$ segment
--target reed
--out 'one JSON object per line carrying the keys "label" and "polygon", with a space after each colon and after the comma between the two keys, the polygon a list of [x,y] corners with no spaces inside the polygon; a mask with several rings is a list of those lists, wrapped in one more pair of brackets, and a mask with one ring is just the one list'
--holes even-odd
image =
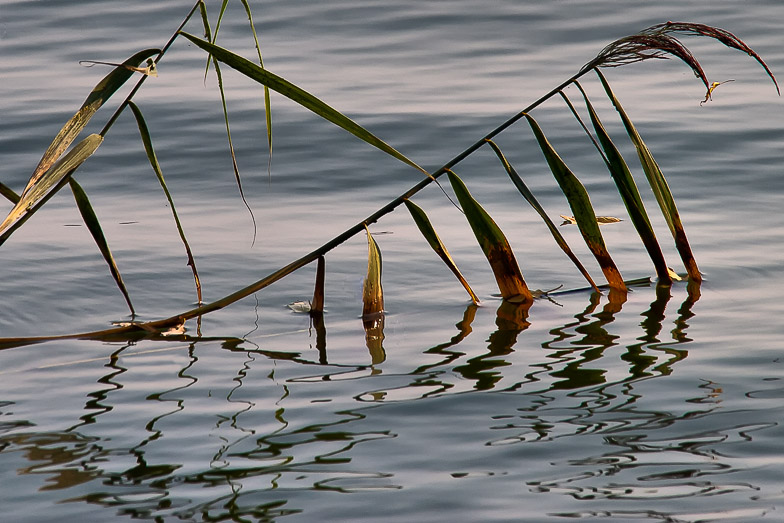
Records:
{"label": "reed", "polygon": [[[675,35],[707,37],[747,54],[760,64],[779,91],[775,77],[760,56],[731,32],[702,24],[668,21],[611,42],[572,76],[483,136],[440,168],[430,172],[337,109],[265,67],[249,3],[242,0],[257,53],[256,62],[217,45],[217,38],[228,0],[223,1],[213,30],[204,0],[196,2],[163,48],[142,50],[119,64],[97,84],[77,112],[55,137],[20,194],[0,182],[0,193],[15,204],[0,226],[0,245],[67,183],[71,187],[80,210],[131,311],[136,315],[118,268],[87,195],[73,177],[81,165],[95,153],[121,112],[130,107],[139,127],[143,147],[171,207],[173,219],[184,246],[197,291],[198,306],[167,318],[145,322],[133,322],[111,329],[68,336],[96,338],[158,334],[233,303],[318,260],[317,280],[311,313],[318,318],[324,310],[324,256],[360,232],[367,233],[369,258],[363,298],[368,346],[376,361],[383,360],[383,295],[381,283],[381,250],[367,227],[405,205],[423,237],[467,291],[473,303],[480,302],[437,234],[423,209],[410,201],[417,193],[446,173],[460,206],[492,270],[504,301],[526,304],[526,308],[506,311],[522,323],[532,301],[547,294],[529,289],[503,232],[455,173],[454,167],[486,145],[492,149],[515,187],[541,217],[551,235],[596,292],[599,288],[528,187],[493,139],[521,120],[526,119],[560,190],[565,195],[585,243],[598,262],[616,303],[624,301],[627,286],[604,242],[589,195],[573,169],[566,165],[532,114],[538,106],[555,96],[562,96],[576,116],[577,112],[563,90],[574,82],[580,90],[596,139],[586,124],[580,122],[606,164],[629,215],[654,266],[660,286],[672,285],[672,278],[630,168],[607,132],[578,79],[594,71],[638,152],[638,160],[667,223],[690,280],[689,291],[697,294],[702,277],[690,248],[672,193],[656,161],[600,70],[651,59],[678,58],[690,68],[706,87],[706,101],[715,88],[695,56]],[[265,121],[269,154],[268,171],[271,177],[273,140],[270,91],[275,91],[425,176],[390,202],[317,248],[267,276],[217,300],[203,304],[200,280],[192,253],[163,176],[141,109],[131,100],[174,41],[181,37],[206,52],[205,80],[211,65],[216,73],[234,174],[240,196],[249,211],[233,146],[221,67],[229,67],[263,86]],[[83,129],[114,93],[136,74],[138,80],[128,96],[117,106],[100,133],[87,136],[71,148]],[[183,31],[199,12],[203,37]]]}

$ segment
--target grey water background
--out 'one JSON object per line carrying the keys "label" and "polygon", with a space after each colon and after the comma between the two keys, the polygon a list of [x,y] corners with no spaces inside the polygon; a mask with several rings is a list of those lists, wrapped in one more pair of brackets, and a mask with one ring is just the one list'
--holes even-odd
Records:
{"label": "grey water background", "polygon": [[[462,216],[432,187],[416,196],[483,302],[475,309],[401,209],[372,226],[384,257],[385,361],[373,364],[359,315],[368,246],[361,235],[327,255],[326,349],[320,349],[308,318],[285,307],[312,294],[314,270],[307,267],[247,299],[203,318],[200,341],[54,342],[0,350],[0,503],[3,521],[212,520],[358,521],[784,521],[783,336],[782,102],[758,63],[715,42],[684,38],[714,81],[728,80],[703,107],[704,89],[682,63],[651,61],[605,72],[667,175],[705,280],[696,302],[680,283],[667,290],[638,285],[620,309],[584,290],[536,302],[524,323],[498,319],[495,282]],[[758,51],[776,74],[784,75],[784,5],[778,2],[643,2],[400,1],[252,2],[266,66],[349,115],[422,165],[435,169],[501,122],[567,78],[613,39],[666,20],[703,22],[731,30]],[[258,222],[257,237],[235,186],[213,73],[204,83],[204,53],[178,40],[136,98],[147,119],[166,178],[192,245],[208,302],[251,283],[316,247],[415,184],[421,175],[273,94],[274,157],[269,177],[260,88],[224,68],[232,130],[246,196]],[[2,182],[20,191],[49,143],[107,69],[81,67],[78,60],[120,61],[142,48],[162,46],[192,4],[185,2],[9,2],[0,1],[0,145]],[[0,248],[0,337],[51,335],[102,329],[130,317],[71,199],[64,190]],[[126,113],[77,176],[96,208],[142,320],[168,316],[194,306],[193,281],[164,197],[144,155],[133,119]],[[582,280],[514,189],[492,154],[484,149],[455,169],[508,235],[531,288],[584,288]],[[558,98],[533,112],[545,131],[585,184],[599,213],[623,217],[622,205],[590,143]],[[498,142],[553,218],[569,212],[525,124],[505,132]],[[625,278],[652,276],[653,269],[627,220],[601,229]],[[255,54],[242,6],[232,1],[218,42],[251,58]],[[630,162],[636,157],[594,76],[583,83]],[[682,270],[649,191],[643,193],[670,265]],[[602,276],[571,226],[561,229],[597,280]],[[121,96],[95,116],[98,131]]]}

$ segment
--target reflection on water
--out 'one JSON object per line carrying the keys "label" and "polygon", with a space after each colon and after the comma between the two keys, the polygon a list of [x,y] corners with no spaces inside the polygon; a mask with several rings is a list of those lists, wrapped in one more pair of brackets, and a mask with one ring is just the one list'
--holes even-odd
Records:
{"label": "reflection on water", "polygon": [[[653,287],[654,299],[640,317],[637,339],[612,357],[629,364],[622,375],[616,365],[605,365],[609,351],[622,343],[611,327],[624,303],[590,294],[587,306],[568,323],[551,329],[537,360],[525,363],[528,371],[511,386],[498,387],[523,368],[514,356],[531,326],[528,307],[502,302],[496,312],[495,329],[486,339],[484,352],[472,356],[475,345],[460,348],[470,337],[479,307],[469,304],[450,338],[423,352],[438,360],[397,375],[372,367],[383,361],[383,321],[374,321],[366,330],[371,367],[328,365],[324,317],[313,317],[319,361],[304,360],[300,354],[263,349],[246,340],[225,340],[219,350],[236,355],[233,375],[201,369],[205,353],[198,342],[189,342],[167,389],[148,382],[143,402],[157,406],[147,418],[127,396],[126,388],[138,388],[131,343],[108,355],[105,372],[86,394],[79,422],[60,432],[37,432],[31,421],[17,420],[3,424],[2,453],[19,453],[25,465],[17,468],[17,475],[45,475],[45,490],[64,490],[63,499],[106,507],[131,516],[225,519],[270,518],[312,510],[299,494],[309,492],[376,492],[405,489],[405,473],[392,458],[379,460],[375,471],[354,464],[376,440],[396,439],[405,427],[375,414],[386,405],[408,405],[413,416],[422,400],[454,398],[457,417],[465,394],[477,395],[486,410],[484,438],[457,443],[499,449],[497,457],[489,456],[485,467],[501,472],[509,467],[506,454],[520,444],[552,444],[543,456],[558,463],[553,472],[525,479],[531,494],[567,496],[579,501],[609,499],[639,500],[692,498],[731,493],[747,495],[756,489],[752,482],[731,479],[737,465],[716,450],[730,440],[751,439],[778,424],[748,424],[740,418],[706,430],[699,423],[713,415],[721,402],[721,388],[706,381],[694,397],[674,398],[679,410],[650,410],[638,386],[671,375],[676,364],[687,357],[688,329],[697,295],[689,293],[669,323],[665,316],[673,294],[668,287]],[[307,392],[331,383],[354,391],[357,402],[330,406],[338,397]],[[656,519],[666,512],[626,511]],[[109,416],[122,416],[122,439],[114,436],[120,428]],[[560,442],[580,436],[582,444],[567,443],[566,452]],[[460,424],[446,417],[443,424],[455,431]],[[473,473],[457,471],[452,478],[474,477]],[[579,511],[561,513],[565,518],[587,514]],[[420,435],[425,441],[435,435],[426,430]],[[483,400],[493,390],[504,395]],[[215,350],[215,343],[205,343],[205,350]],[[11,413],[12,403],[2,407]]]}

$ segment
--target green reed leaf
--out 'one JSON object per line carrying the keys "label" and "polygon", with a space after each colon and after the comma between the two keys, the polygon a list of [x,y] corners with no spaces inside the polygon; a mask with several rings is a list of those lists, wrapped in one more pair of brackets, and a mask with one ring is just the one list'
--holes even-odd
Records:
{"label": "green reed leaf", "polygon": [[527,113],[525,116],[529,123],[551,170],[556,180],[565,196],[574,215],[578,226],[586,244],[598,262],[610,286],[621,291],[627,291],[622,277],[607,249],[598,225],[595,213],[585,188],[557,153],[547,139],[536,121]]}
{"label": "green reed leaf", "polygon": [[[264,90],[265,116],[266,124],[269,155],[268,172],[271,176],[272,142],[271,102],[269,87],[265,85]],[[252,16],[250,6],[247,0],[241,0],[246,12],[255,43],[255,47],[257,51],[260,67],[264,68],[263,60],[259,42]]]}
{"label": "green reed leaf", "polygon": [[409,200],[405,200],[404,202],[418,228],[428,243],[435,252],[444,262],[463,286],[471,298],[474,304],[479,304],[479,299],[469,285],[456,265],[452,257],[434,229],[429,219],[423,210],[418,206]]}
{"label": "green reed leaf", "polygon": [[509,163],[500,149],[492,140],[486,140],[498,157],[514,185],[525,199],[534,209],[538,213],[545,223],[557,244],[575,265],[591,286],[598,292],[598,287],[592,279],[587,270],[575,255],[562,235],[533,194],[529,189],[512,165]]}
{"label": "green reed leaf", "polygon": [[186,38],[199,47],[212,54],[214,58],[228,65],[248,77],[285,96],[364,141],[425,174],[430,177],[429,173],[417,164],[357,123],[311,94],[282,78],[232,52],[187,33],[180,33]]}
{"label": "green reed leaf", "polygon": [[202,304],[202,293],[200,281],[194,258],[190,247],[180,221],[171,195],[166,184],[158,159],[153,146],[151,136],[148,127],[141,111],[135,103],[129,101],[129,105],[136,120],[147,156],[152,168],[155,173],[167,199],[179,234],[187,255],[187,265],[191,267],[195,283],[197,293],[198,303]]}
{"label": "green reed leaf", "polygon": [[665,178],[653,156],[640,135],[611,89],[606,79],[599,69],[595,70],[609,98],[620,115],[628,135],[636,148],[640,162],[653,192],[674,239],[675,244],[690,278],[696,281],[701,281],[702,279],[687,238],[673,197]]}
{"label": "green reed leaf", "polygon": [[579,82],[574,82],[582,94],[594,128],[605,154],[604,158],[611,176],[614,181],[632,222],[640,237],[654,265],[660,283],[667,284],[672,282],[661,248],[656,237],[632,174],[626,162],[604,128],[595,110]]}
{"label": "green reed leaf", "polygon": [[447,171],[450,182],[472,230],[490,265],[503,298],[515,302],[533,302],[533,297],[524,279],[513,252],[505,236],[498,226],[480,204],[474,199],[461,179],[452,170]]}
{"label": "green reed leaf", "polygon": [[363,311],[362,315],[366,318],[383,312],[384,305],[382,284],[381,286],[382,260],[380,249],[371,234],[367,226],[365,226],[368,243],[368,264],[367,275],[364,281],[363,288]]}
{"label": "green reed leaf", "polygon": [[116,284],[123,295],[132,315],[135,315],[135,311],[130,299],[128,292],[104,234],[102,228],[86,193],[72,176],[68,181],[78,208],[85,223],[109,268],[112,276]]}
{"label": "green reed leaf", "polygon": [[93,154],[103,141],[103,136],[96,134],[91,134],[76,145],[38,178],[37,182],[24,191],[20,199],[0,225],[0,245],[38,209],[52,195],[83,162]]}

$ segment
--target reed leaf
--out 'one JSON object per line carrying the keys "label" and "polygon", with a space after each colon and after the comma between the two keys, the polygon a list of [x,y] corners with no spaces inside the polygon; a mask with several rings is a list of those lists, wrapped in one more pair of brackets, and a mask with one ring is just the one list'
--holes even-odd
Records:
{"label": "reed leaf", "polygon": [[597,68],[596,72],[609,98],[621,117],[626,130],[637,151],[640,162],[672,235],[677,249],[690,278],[696,281],[701,281],[702,279],[687,238],[672,194],[665,178],[653,156],[610,87],[604,75]]}
{"label": "reed leaf", "polygon": [[450,182],[472,230],[490,265],[503,298],[513,302],[533,302],[533,297],[524,279],[513,252],[504,234],[482,206],[474,199],[461,179],[452,170],[447,171]]}
{"label": "reed leaf", "polygon": [[577,224],[586,244],[598,262],[610,286],[621,291],[627,291],[622,277],[607,249],[597,223],[596,216],[587,192],[581,183],[557,153],[547,139],[536,121],[527,113],[525,116],[531,127],[549,166],[555,178],[566,198],[576,220]]}
{"label": "reed leaf", "polygon": [[315,313],[323,313],[324,309],[324,301],[325,295],[324,291],[325,275],[325,260],[324,256],[319,256],[317,263],[317,267],[316,278],[313,297],[310,308],[311,316]]}
{"label": "reed leaf", "polygon": [[200,281],[194,258],[190,246],[183,229],[171,195],[166,184],[158,159],[153,146],[151,136],[148,127],[141,111],[134,102],[128,102],[137,123],[148,160],[160,184],[167,199],[180,237],[185,249],[187,257],[187,265],[191,267],[197,292],[198,305],[202,305],[202,293]]}
{"label": "reed leaf", "polygon": [[33,187],[44,174],[66,150],[87,124],[95,113],[134,73],[127,66],[136,67],[149,57],[160,52],[160,49],[146,49],[135,54],[116,67],[97,84],[74,116],[60,130],[44,154],[22,193],[22,197]]}
{"label": "reed leaf", "polygon": [[602,124],[586,93],[578,81],[574,81],[582,94],[593,126],[604,153],[603,157],[612,178],[615,183],[633,225],[637,231],[654,265],[660,284],[671,284],[672,282],[662,251],[654,232],[633,176],[627,164]]}
{"label": "reed leaf", "polygon": [[590,285],[598,292],[598,288],[587,270],[573,252],[562,235],[528,187],[514,168],[507,160],[505,156],[498,146],[491,140],[486,140],[496,154],[506,171],[515,186],[524,198],[542,218],[551,234],[558,245],[574,264]]}
{"label": "reed leaf", "polygon": [[[266,122],[268,148],[269,152],[268,172],[271,176],[272,146],[272,133],[271,110],[271,104],[269,87],[265,85],[264,90],[265,118]],[[264,68],[263,60],[259,42],[252,16],[250,6],[247,0],[241,0],[246,12],[249,22],[258,56],[260,67]]]}
{"label": "reed leaf", "polygon": [[368,243],[368,262],[367,275],[364,281],[363,288],[363,310],[362,315],[365,319],[373,317],[382,313],[384,308],[383,291],[381,283],[382,263],[382,259],[380,249],[371,234],[365,225]]}
{"label": "reed leaf", "polygon": [[345,130],[360,139],[427,175],[432,178],[427,171],[360,125],[311,94],[269,71],[230,51],[187,33],[180,33],[186,38],[221,62],[225,63],[239,72],[279,93]]}
{"label": "reed leaf", "polygon": [[435,252],[442,260],[463,286],[474,304],[478,304],[480,301],[456,265],[452,257],[434,229],[429,219],[423,210],[418,206],[409,200],[405,200],[405,204],[418,228],[428,243]]}
{"label": "reed leaf", "polygon": [[76,145],[38,178],[36,183],[27,188],[0,226],[0,245],[40,207],[67,179],[83,162],[93,154],[103,141],[103,136],[96,134],[91,134]]}
{"label": "reed leaf", "polygon": [[122,294],[129,308],[132,315],[135,316],[135,311],[121,275],[104,234],[102,228],[86,193],[73,177],[70,177],[68,181],[78,208],[85,223],[109,268],[112,276],[115,282]]}

